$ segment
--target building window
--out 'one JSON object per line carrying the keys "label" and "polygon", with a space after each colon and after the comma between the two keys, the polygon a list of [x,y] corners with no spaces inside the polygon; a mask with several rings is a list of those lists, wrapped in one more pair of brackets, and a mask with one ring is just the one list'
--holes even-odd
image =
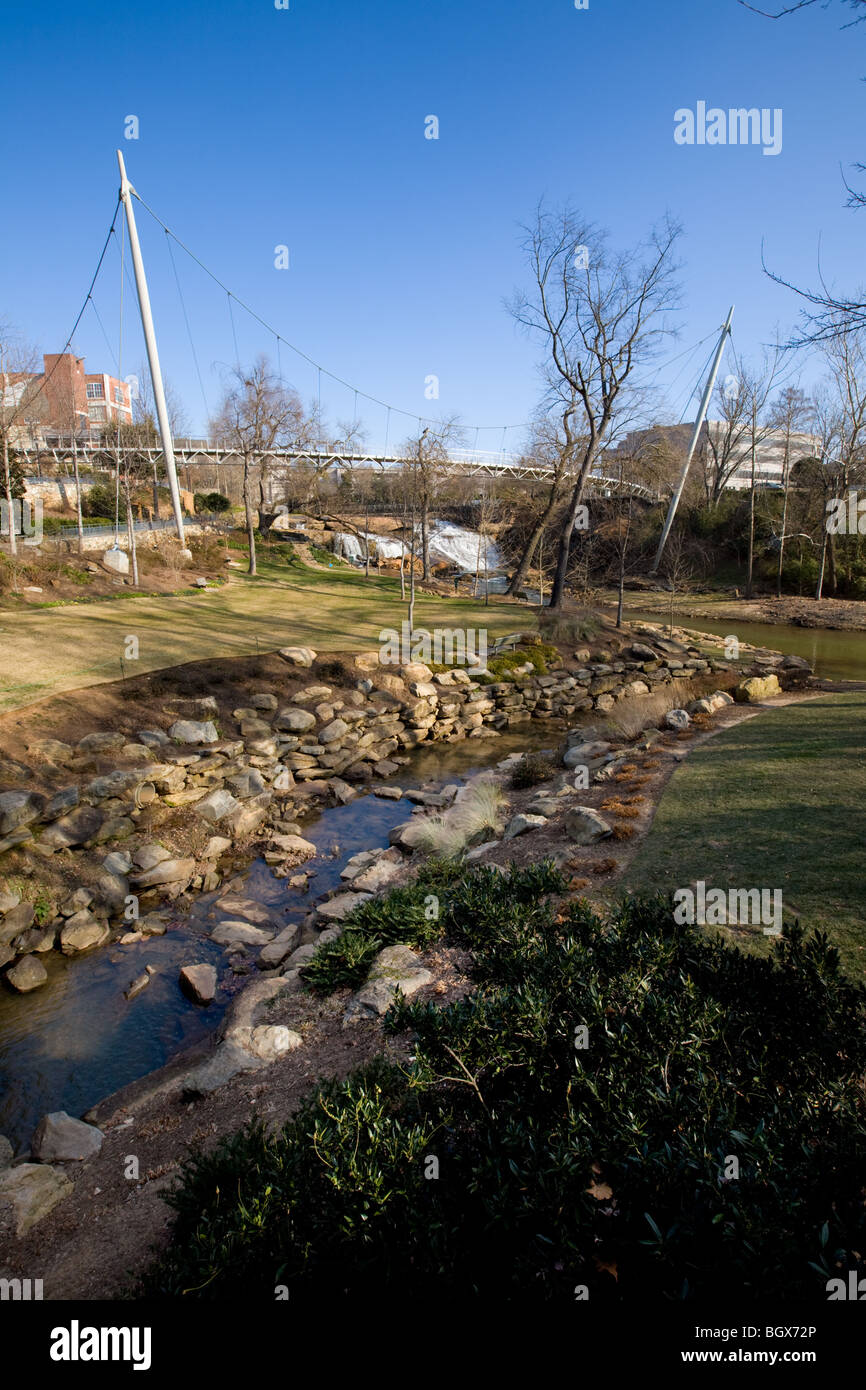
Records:
{"label": "building window", "polygon": [[123,406],[126,404],[123,389],[118,386],[114,386],[114,402],[116,405]]}
{"label": "building window", "polygon": [[86,393],[88,398],[99,400],[104,399],[104,391],[103,384],[98,382],[86,383]]}
{"label": "building window", "polygon": [[89,419],[92,421],[105,421],[106,417],[106,412],[104,406],[90,406],[88,411]]}

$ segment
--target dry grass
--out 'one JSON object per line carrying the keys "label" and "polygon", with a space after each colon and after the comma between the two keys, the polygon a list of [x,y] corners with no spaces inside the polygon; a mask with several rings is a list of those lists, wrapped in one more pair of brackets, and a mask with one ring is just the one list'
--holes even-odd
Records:
{"label": "dry grass", "polygon": [[501,785],[492,779],[479,777],[467,789],[464,795],[452,807],[440,814],[429,817],[424,823],[422,839],[419,848],[438,857],[451,858],[463,853],[471,842],[488,830],[497,836],[503,828],[505,797]]}
{"label": "dry grass", "polygon": [[655,727],[669,710],[681,707],[695,698],[693,682],[677,679],[656,688],[648,695],[627,697],[621,700],[607,716],[608,724],[627,738],[634,738],[650,726]]}
{"label": "dry grass", "polygon": [[632,838],[636,832],[635,827],[632,825],[620,822],[616,822],[612,828],[612,836],[615,840],[620,841],[626,840]]}
{"label": "dry grass", "polygon": [[592,866],[591,872],[599,876],[604,875],[613,871],[618,867],[618,861],[612,858],[607,858]]}
{"label": "dry grass", "polygon": [[622,801],[618,798],[609,798],[601,804],[601,810],[611,812],[625,819],[634,819],[639,815],[639,811],[634,807]]}

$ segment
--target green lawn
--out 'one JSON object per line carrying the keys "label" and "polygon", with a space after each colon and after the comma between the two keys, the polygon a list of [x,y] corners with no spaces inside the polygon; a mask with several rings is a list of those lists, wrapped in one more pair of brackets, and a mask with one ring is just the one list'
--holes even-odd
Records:
{"label": "green lawn", "polygon": [[[860,977],[866,976],[866,901],[864,837],[866,818],[866,694],[853,692],[773,709],[719,734],[694,751],[669,781],[649,835],[624,878],[629,889],[671,891],[701,879],[714,888],[781,888],[786,920],[797,915],[803,927],[824,929],[841,952],[847,971]],[[772,941],[758,931],[753,937],[735,936],[747,947],[765,954]]]}
{"label": "green lawn", "polygon": [[[0,615],[0,641],[3,653],[0,710],[15,709],[56,693],[118,679],[127,637],[138,637],[139,659],[125,664],[127,676],[197,660],[243,656],[301,643],[323,651],[353,651],[377,646],[380,629],[400,626],[408,607],[400,598],[399,578],[369,576],[349,568],[317,569],[297,563],[291,566],[262,556],[255,580],[235,570],[228,584],[210,591],[157,597],[125,597],[107,601],[31,609]],[[415,627],[486,627],[492,636],[535,627],[534,613],[524,606],[494,602],[488,607],[474,600],[419,596],[415,608]]]}

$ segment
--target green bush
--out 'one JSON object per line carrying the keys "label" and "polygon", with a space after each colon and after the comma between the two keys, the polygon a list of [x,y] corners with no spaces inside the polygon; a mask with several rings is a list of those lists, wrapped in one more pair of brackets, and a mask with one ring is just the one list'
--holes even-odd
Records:
{"label": "green bush", "polygon": [[[105,520],[113,522],[115,515],[115,490],[113,485],[96,483],[82,495],[81,508],[83,517]],[[118,503],[119,509],[119,519],[125,523],[127,514],[125,498],[121,487]]]}
{"label": "green bush", "polygon": [[[554,1300],[573,1305],[575,1285],[586,1285],[591,1302],[702,1299],[826,1298],[825,1281],[840,1269],[864,1272],[866,1217],[863,1200],[866,991],[846,981],[826,938],[788,926],[770,958],[747,955],[674,920],[669,901],[626,900],[601,920],[581,901],[562,914],[549,897],[564,885],[550,863],[503,875],[490,868],[465,873],[445,889],[441,922],[450,940],[472,951],[475,992],[444,1006],[401,1001],[385,1018],[389,1032],[411,1029],[415,1060],[401,1067],[378,1060],[341,1082],[323,1082],[282,1131],[269,1136],[259,1123],[184,1162],[171,1202],[177,1214],[172,1242],[144,1283],[144,1295],[206,1299],[273,1299],[276,1284],[323,1307],[371,1296],[495,1298],[498,1304]],[[438,1161],[438,1182],[425,1179],[431,1156]],[[730,1179],[729,1155],[739,1161],[739,1177]]]}
{"label": "green bush", "polygon": [[231,500],[215,491],[206,493],[194,493],[194,508],[196,513],[206,513],[214,514],[225,513],[231,509]]}

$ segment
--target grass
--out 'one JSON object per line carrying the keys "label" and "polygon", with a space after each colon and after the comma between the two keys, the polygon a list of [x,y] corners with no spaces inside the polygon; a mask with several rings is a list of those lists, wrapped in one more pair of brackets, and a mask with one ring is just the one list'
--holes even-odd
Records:
{"label": "grass", "polygon": [[[245,656],[289,645],[309,645],[329,652],[350,651],[378,646],[382,628],[399,628],[407,612],[397,577],[365,575],[348,568],[320,569],[270,558],[267,546],[260,547],[258,576],[253,579],[234,570],[230,581],[218,589],[168,596],[112,599],[0,614],[5,671],[15,674],[0,681],[0,710],[13,709],[47,696],[116,679],[127,634],[139,637],[140,657],[128,674],[139,674],[197,660]],[[488,629],[492,637],[526,626],[529,616],[525,607],[417,594],[414,624],[429,629],[463,626]]]}
{"label": "grass", "polygon": [[423,851],[445,859],[451,859],[461,854],[473,844],[498,835],[502,831],[505,806],[505,795],[499,783],[480,776],[470,785],[455,804],[444,812],[427,817],[422,823],[424,835],[417,846]]}
{"label": "grass", "polygon": [[[863,879],[863,808],[866,803],[866,693],[851,692],[766,711],[721,733],[695,750],[667,785],[649,834],[628,871],[628,885],[638,890],[671,890],[701,879],[711,886],[781,888],[786,921],[794,916],[827,933],[852,977],[866,977],[866,892]],[[770,940],[759,933],[744,939],[745,948],[766,955]]]}
{"label": "grass", "polygon": [[628,738],[635,738],[645,729],[657,726],[661,718],[669,711],[692,702],[696,697],[696,689],[692,682],[681,679],[675,679],[670,682],[653,688],[648,695],[628,696],[619,701],[607,716],[607,722],[619,733]]}

